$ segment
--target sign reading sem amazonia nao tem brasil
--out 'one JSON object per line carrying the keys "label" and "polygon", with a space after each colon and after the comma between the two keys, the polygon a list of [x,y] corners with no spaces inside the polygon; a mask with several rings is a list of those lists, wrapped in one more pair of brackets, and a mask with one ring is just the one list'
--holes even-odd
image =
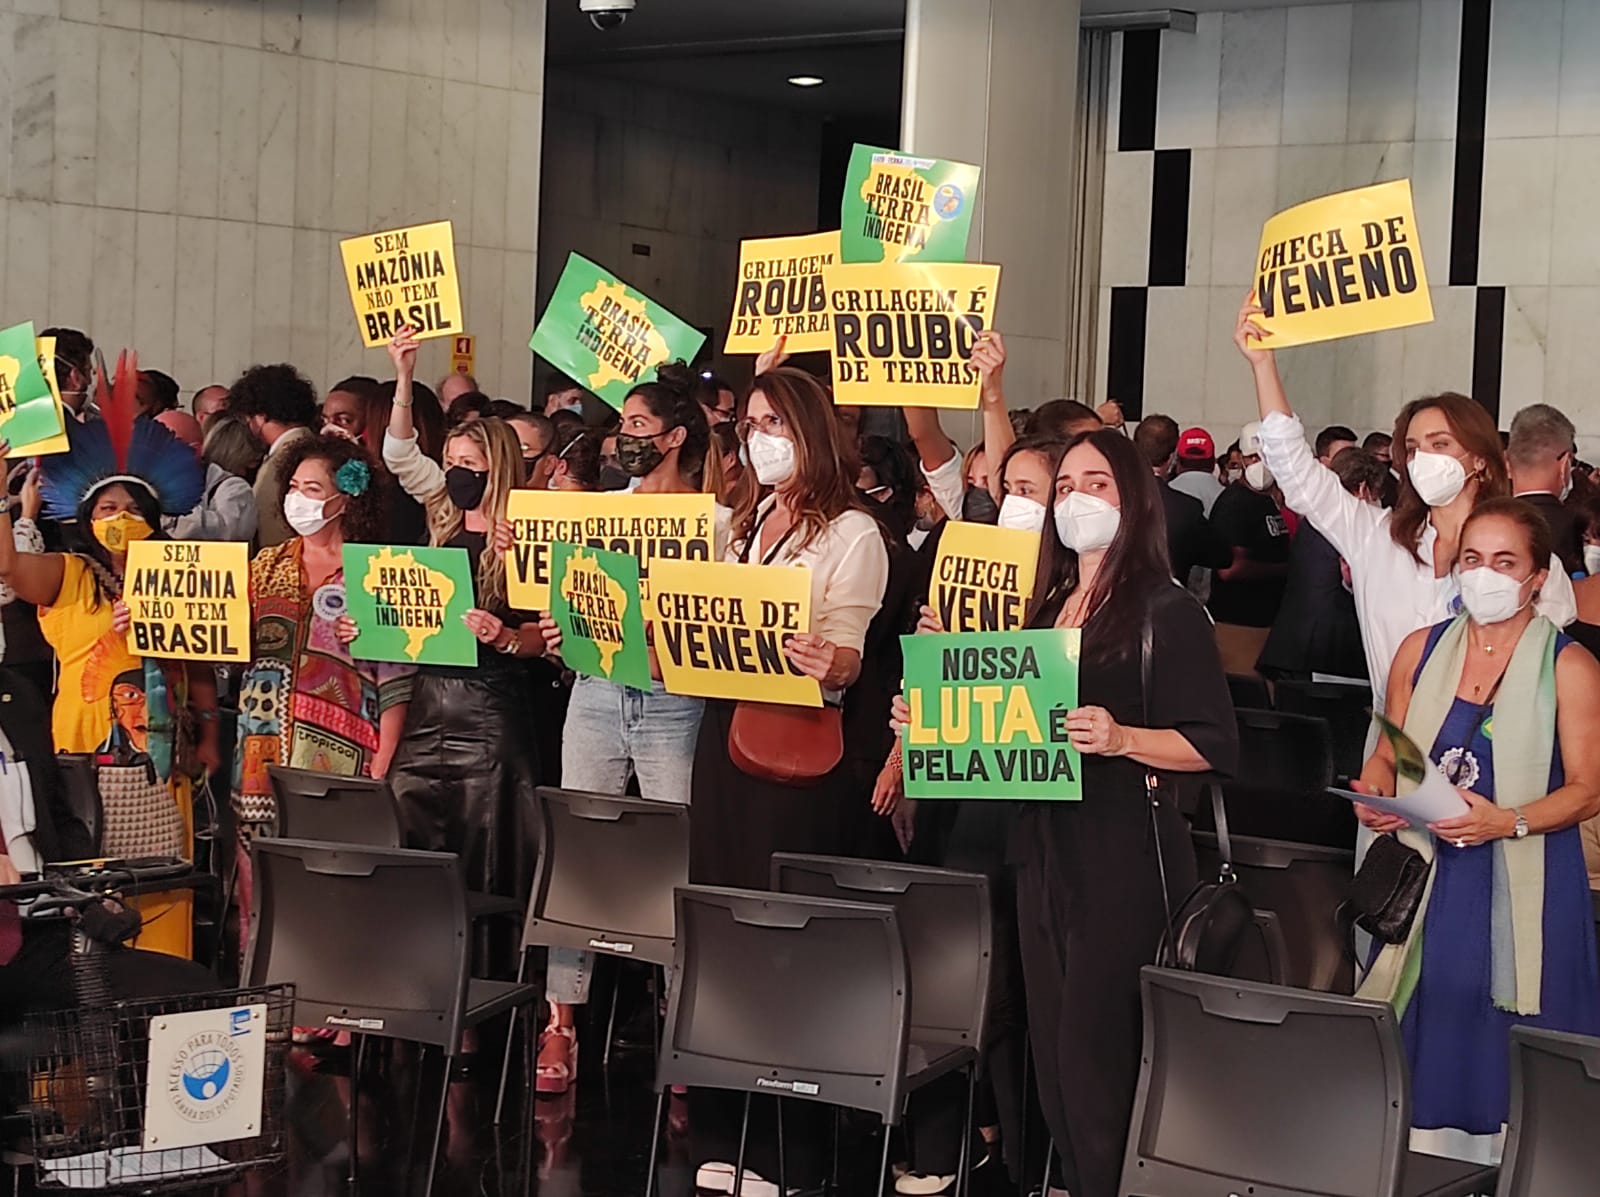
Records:
{"label": "sign reading sem amazonia nao tem brasil", "polygon": [[141,656],[217,662],[248,660],[251,642],[248,545],[232,542],[188,542],[145,540],[129,544],[124,595],[131,619],[127,639],[129,650]]}
{"label": "sign reading sem amazonia nao tem brasil", "polygon": [[458,274],[455,262],[451,221],[441,221],[341,240],[340,245],[347,283],[365,347],[384,346],[404,325],[413,328],[420,339],[455,335],[461,331],[462,317]]}
{"label": "sign reading sem amazonia nao tem brasil", "polygon": [[1264,343],[1270,348],[1282,348],[1431,322],[1433,311],[1416,224],[1409,180],[1399,180],[1319,198],[1281,212],[1265,223],[1256,262],[1255,297],[1263,312],[1255,321],[1272,335]]}

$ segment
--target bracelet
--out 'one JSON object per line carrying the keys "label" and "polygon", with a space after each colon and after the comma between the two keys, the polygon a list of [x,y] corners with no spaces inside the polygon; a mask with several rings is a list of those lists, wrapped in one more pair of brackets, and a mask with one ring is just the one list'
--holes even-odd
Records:
{"label": "bracelet", "polygon": [[504,646],[500,647],[497,651],[504,655],[510,656],[514,656],[519,654],[521,646],[520,630],[513,633]]}
{"label": "bracelet", "polygon": [[393,407],[404,409],[410,409],[413,405],[413,400],[409,399],[404,402],[400,402],[397,398],[392,403]]}
{"label": "bracelet", "polygon": [[8,514],[11,506],[11,501],[9,495],[0,494],[0,515]]}

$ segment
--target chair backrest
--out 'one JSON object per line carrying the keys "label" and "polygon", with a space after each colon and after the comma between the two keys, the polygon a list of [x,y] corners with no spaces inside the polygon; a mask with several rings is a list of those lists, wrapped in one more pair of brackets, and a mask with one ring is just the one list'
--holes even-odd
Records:
{"label": "chair backrest", "polygon": [[660,964],[672,963],[676,938],[673,892],[688,882],[689,808],[682,804],[542,787],[537,790],[543,822],[543,832],[523,937],[524,947],[553,946],[599,951]]}
{"label": "chair backrest", "polygon": [[1271,695],[1264,679],[1257,675],[1228,673],[1226,679],[1232,701],[1236,707],[1267,709],[1271,707]]}
{"label": "chair backrest", "polygon": [[[1330,727],[1324,719],[1275,711],[1242,708],[1235,710],[1240,742],[1238,775],[1222,784],[1231,829],[1243,835],[1345,848],[1355,843],[1356,821],[1350,803],[1325,793],[1334,778]],[[1210,810],[1202,803],[1195,822],[1204,829],[1211,830]]]}
{"label": "chair backrest", "polygon": [[[1355,867],[1353,850],[1234,835],[1230,837],[1235,875],[1255,910],[1276,913],[1284,938],[1286,953],[1283,983],[1291,987],[1338,993],[1353,992],[1353,968],[1335,912],[1348,894]],[[1196,831],[1194,838],[1201,876],[1211,876],[1221,862],[1215,835]]]}
{"label": "chair backrest", "polygon": [[1292,679],[1281,679],[1275,682],[1275,708],[1281,712],[1324,718],[1329,725],[1335,773],[1339,777],[1349,778],[1358,776],[1365,760],[1365,746],[1372,722],[1373,694],[1371,686],[1365,685]]}
{"label": "chair backrest", "polygon": [[1496,1197],[1566,1197],[1595,1190],[1597,1159],[1591,1136],[1600,1124],[1600,1039],[1517,1026],[1511,1031],[1511,1116]]}
{"label": "chair backrest", "polygon": [[772,857],[772,890],[845,901],[887,904],[895,909],[908,960],[911,986],[910,1033],[913,1042],[977,1048],[981,1043],[989,989],[993,930],[988,880],[984,875],[933,868],[852,859],[777,853]]}
{"label": "chair backrest", "polygon": [[102,836],[102,806],[93,754],[61,753],[56,758],[61,781],[62,798],[70,818],[80,823],[92,847],[92,854],[99,853]]}
{"label": "chair backrest", "polygon": [[906,956],[894,907],[755,891],[687,886],[676,890],[678,938],[674,980],[657,1072],[657,1087],[680,1084],[800,1098],[872,1111],[890,1124],[899,1122],[909,1029],[910,987]]}
{"label": "chair backrest", "polygon": [[402,839],[398,810],[393,796],[385,782],[366,778],[340,776],[274,765],[267,768],[277,807],[277,830],[280,838],[392,848],[401,847]]}
{"label": "chair backrest", "polygon": [[1388,1197],[1395,1192],[1408,1143],[1410,1110],[1407,1070],[1397,1020],[1388,1004],[1148,967],[1142,971],[1144,1026],[1142,1064],[1122,1176],[1122,1193],[1174,1197],[1215,1197],[1226,1193],[1269,1192],[1279,1197]]}
{"label": "chair backrest", "polygon": [[452,854],[258,837],[252,844],[254,899],[244,973],[248,986],[290,981],[296,985],[297,1025],[326,1025],[457,1049],[468,977],[468,922],[465,884],[458,857]]}

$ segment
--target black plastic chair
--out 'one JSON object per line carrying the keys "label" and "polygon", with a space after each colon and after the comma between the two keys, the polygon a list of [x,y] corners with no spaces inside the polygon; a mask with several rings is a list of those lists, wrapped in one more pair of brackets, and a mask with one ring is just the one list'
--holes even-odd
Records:
{"label": "black plastic chair", "polygon": [[1511,1031],[1511,1113],[1496,1197],[1570,1197],[1596,1189],[1597,1161],[1592,1135],[1600,1121],[1600,1039],[1517,1026]]}
{"label": "black plastic chair", "polygon": [[1271,693],[1265,680],[1259,675],[1227,673],[1226,679],[1233,705],[1237,708],[1270,709],[1272,705]]}
{"label": "black plastic chair", "polygon": [[[971,1131],[975,1077],[983,1037],[989,992],[993,933],[988,877],[983,875],[935,868],[843,858],[777,853],[772,857],[771,882],[773,891],[853,902],[881,903],[895,909],[910,968],[911,997],[908,1066],[919,1086],[938,1076],[962,1068],[967,1069],[968,1091],[963,1125]],[[966,1151],[962,1153],[958,1192],[967,1184]]]}
{"label": "black plastic chair", "polygon": [[[1282,984],[1297,988],[1344,994],[1353,993],[1353,963],[1334,912],[1347,895],[1354,870],[1354,853],[1350,850],[1234,835],[1230,837],[1234,873],[1255,910],[1276,915],[1284,949]],[[1211,876],[1220,860],[1215,834],[1196,832],[1194,838],[1201,876]]]}
{"label": "black plastic chair", "polygon": [[1144,1035],[1142,1062],[1120,1188],[1123,1197],[1214,1197],[1229,1193],[1269,1193],[1276,1197],[1466,1197],[1491,1191],[1497,1170],[1408,1151],[1410,1100],[1406,1062],[1396,1017],[1385,1003],[1146,967],[1142,972]]}
{"label": "black plastic chair", "polygon": [[461,1053],[463,1031],[539,998],[535,986],[470,978],[469,906],[458,857],[452,854],[258,837],[252,845],[255,898],[244,971],[247,986],[293,981],[296,987],[296,1025],[322,1025],[440,1048],[446,1061],[432,1143],[426,1192],[431,1193],[445,1115],[451,1060]]}
{"label": "black plastic chair", "polygon": [[1294,679],[1279,679],[1274,684],[1275,708],[1282,712],[1322,718],[1329,724],[1335,776],[1346,779],[1358,777],[1365,762],[1367,737],[1372,723],[1373,693],[1370,685]]}
{"label": "black plastic chair", "polygon": [[[1334,780],[1331,734],[1323,719],[1266,710],[1243,708],[1235,710],[1240,742],[1238,775],[1222,784],[1231,829],[1237,835],[1346,848],[1354,845],[1357,825],[1350,803],[1325,793]],[[1213,831],[1211,812],[1202,803],[1194,821],[1197,829]]]}
{"label": "black plastic chair", "polygon": [[[677,947],[674,964],[675,977],[655,1080],[658,1095],[645,1197],[653,1193],[662,1108],[670,1085],[698,1086],[746,1094],[732,1192],[741,1192],[752,1094],[758,1093],[869,1111],[878,1115],[886,1127],[899,1124],[908,1092],[932,1076],[907,1074],[912,985],[895,907],[753,891],[691,886],[676,890]],[[786,1192],[780,1122],[778,1192]],[[888,1169],[889,1136],[885,1132],[879,1195]]]}
{"label": "black plastic chair", "polygon": [[[522,938],[519,980],[525,977],[529,948],[577,948],[661,966],[672,963],[676,940],[673,890],[688,882],[689,808],[682,804],[545,787],[537,790],[541,810],[542,838]],[[607,1034],[607,1060],[616,1010],[615,991]],[[505,1097],[504,1076],[494,1118],[498,1125]],[[505,1053],[508,1063],[512,1046],[509,1035]]]}

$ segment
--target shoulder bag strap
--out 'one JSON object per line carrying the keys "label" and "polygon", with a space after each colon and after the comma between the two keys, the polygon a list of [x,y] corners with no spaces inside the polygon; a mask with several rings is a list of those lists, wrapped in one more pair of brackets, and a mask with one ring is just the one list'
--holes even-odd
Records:
{"label": "shoulder bag strap", "polygon": [[[1146,766],[1144,776],[1151,831],[1162,895],[1163,911],[1166,932],[1157,954],[1156,963],[1163,967],[1174,967],[1176,962],[1177,931],[1173,921],[1173,911],[1157,812],[1160,804],[1159,777],[1154,769]],[[1149,699],[1153,678],[1153,636],[1152,613],[1148,604],[1143,615],[1140,648],[1141,683],[1141,705],[1145,725],[1149,727]]]}

